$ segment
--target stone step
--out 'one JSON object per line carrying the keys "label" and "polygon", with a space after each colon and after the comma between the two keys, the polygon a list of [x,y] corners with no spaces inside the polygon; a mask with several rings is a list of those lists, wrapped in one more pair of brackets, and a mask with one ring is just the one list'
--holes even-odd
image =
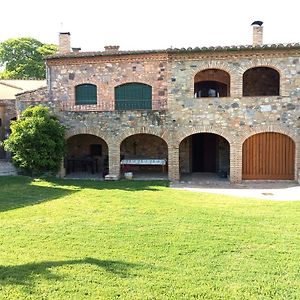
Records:
{"label": "stone step", "polygon": [[0,160],[0,176],[10,176],[17,175],[17,170],[12,163],[6,160]]}

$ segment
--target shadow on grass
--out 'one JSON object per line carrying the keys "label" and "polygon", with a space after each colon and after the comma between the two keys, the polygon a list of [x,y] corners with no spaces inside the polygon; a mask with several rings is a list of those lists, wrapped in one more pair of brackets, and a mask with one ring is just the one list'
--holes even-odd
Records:
{"label": "shadow on grass", "polygon": [[48,178],[44,179],[52,186],[41,186],[37,183],[36,185],[33,178],[21,176],[11,177],[0,177],[0,185],[1,189],[0,198],[0,212],[11,210],[57,199],[77,192],[83,189],[108,190],[140,191],[160,191],[159,187],[165,187],[169,185],[169,181],[127,181],[123,180],[119,181],[102,181],[66,179]]}
{"label": "shadow on grass", "polygon": [[35,277],[41,277],[46,280],[60,280],[64,277],[54,274],[51,269],[52,268],[75,265],[92,265],[100,268],[108,272],[118,276],[125,278],[131,276],[130,270],[136,268],[141,268],[142,265],[120,261],[105,260],[101,260],[93,258],[86,258],[84,259],[73,260],[59,261],[48,261],[37,263],[31,263],[22,265],[14,266],[0,266],[0,285],[7,285],[11,284],[18,285],[31,285],[35,279]]}
{"label": "shadow on grass", "polygon": [[76,192],[76,190],[65,189],[61,187],[47,187],[35,185],[31,183],[35,180],[32,178],[19,176],[17,177],[0,177],[0,185],[1,189],[0,198],[0,212],[2,212],[44,202],[57,199],[59,198]]}
{"label": "shadow on grass", "polygon": [[88,180],[72,179],[67,179],[47,178],[47,181],[52,183],[53,185],[66,186],[74,186],[81,189],[88,188],[99,190],[105,190],[109,189],[114,190],[114,189],[118,190],[133,191],[160,191],[159,187],[169,187],[169,181],[165,180],[159,180],[139,181],[129,180],[107,181]]}

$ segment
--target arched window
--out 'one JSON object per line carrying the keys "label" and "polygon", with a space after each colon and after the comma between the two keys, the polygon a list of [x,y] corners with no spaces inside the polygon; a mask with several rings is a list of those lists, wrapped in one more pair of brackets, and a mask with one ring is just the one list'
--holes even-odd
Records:
{"label": "arched window", "polygon": [[83,105],[87,104],[88,105],[92,105],[97,104],[97,86],[93,84],[80,84],[82,85],[77,85],[75,88],[75,104],[78,105]]}
{"label": "arched window", "polygon": [[152,87],[146,84],[138,83],[126,83],[115,87],[115,110],[124,110],[145,109],[152,109]]}
{"label": "arched window", "polygon": [[275,96],[279,95],[280,83],[280,77],[279,72],[269,67],[255,67],[247,70],[243,75],[243,96]]}
{"label": "arched window", "polygon": [[195,98],[206,97],[230,97],[230,77],[228,73],[224,71],[217,69],[206,69],[196,74],[194,81],[194,92]]}

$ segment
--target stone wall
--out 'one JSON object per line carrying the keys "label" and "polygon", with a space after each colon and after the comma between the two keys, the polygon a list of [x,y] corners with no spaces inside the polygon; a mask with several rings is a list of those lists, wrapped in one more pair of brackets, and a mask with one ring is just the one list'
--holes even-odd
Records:
{"label": "stone wall", "polygon": [[[245,139],[258,132],[278,132],[290,136],[296,145],[295,174],[300,167],[299,135],[300,131],[300,52],[287,50],[258,52],[254,49],[234,52],[202,53],[187,53],[171,54],[167,57],[160,55],[119,55],[99,58],[93,57],[64,58],[48,61],[50,78],[49,83],[50,94],[42,93],[28,98],[26,93],[18,97],[18,107],[22,110],[40,97],[40,101],[49,106],[53,111],[68,128],[68,137],[77,134],[93,134],[102,138],[108,144],[110,174],[118,174],[120,170],[119,158],[122,141],[131,135],[144,133],[156,135],[165,141],[168,149],[169,179],[178,180],[181,172],[190,171],[190,160],[186,158],[190,150],[190,145],[179,145],[185,138],[196,133],[206,132],[218,134],[226,139],[230,146],[230,181],[240,181],[242,174],[242,146]],[[153,86],[153,111],[114,111],[114,87],[127,82],[141,82]],[[273,68],[280,73],[280,91],[278,96],[243,97],[243,75],[246,70],[260,66]],[[228,73],[230,77],[230,97],[214,98],[194,98],[194,76],[205,69],[218,69]],[[74,89],[76,85],[83,83],[92,83],[98,86],[98,104],[94,106],[83,106],[75,107]],[[219,162],[223,169],[226,159],[223,153]]]}

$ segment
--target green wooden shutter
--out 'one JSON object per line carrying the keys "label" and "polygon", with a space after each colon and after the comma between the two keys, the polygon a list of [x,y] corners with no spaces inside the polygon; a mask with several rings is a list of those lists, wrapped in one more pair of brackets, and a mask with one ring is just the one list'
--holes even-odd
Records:
{"label": "green wooden shutter", "polygon": [[116,110],[121,110],[148,109],[152,109],[152,87],[148,85],[140,83],[128,83],[115,87],[115,102]]}
{"label": "green wooden shutter", "polygon": [[77,105],[92,104],[97,104],[97,86],[92,84],[82,84],[75,87],[75,104]]}

